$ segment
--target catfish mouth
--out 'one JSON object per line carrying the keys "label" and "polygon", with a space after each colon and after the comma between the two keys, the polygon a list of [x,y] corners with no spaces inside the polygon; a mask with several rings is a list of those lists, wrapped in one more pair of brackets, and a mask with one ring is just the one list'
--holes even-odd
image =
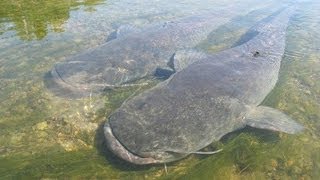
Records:
{"label": "catfish mouth", "polygon": [[45,86],[54,94],[60,97],[75,99],[81,98],[83,97],[87,97],[91,95],[91,93],[95,93],[94,89],[88,86],[79,84],[71,84],[67,81],[63,79],[59,72],[59,64],[55,64],[52,70],[46,73],[44,77],[45,81]]}
{"label": "catfish mouth", "polygon": [[61,86],[66,88],[71,89],[75,91],[77,90],[80,91],[80,90],[83,91],[87,91],[89,88],[89,86],[82,85],[80,84],[76,84],[72,85],[62,78],[61,74],[60,76],[58,65],[60,64],[56,64],[52,70],[51,69],[51,74],[53,78],[54,81]]}
{"label": "catfish mouth", "polygon": [[122,159],[131,163],[139,165],[150,164],[161,163],[160,161],[150,157],[141,157],[134,154],[127,150],[116,138],[113,134],[111,129],[109,123],[107,122],[104,127],[104,133],[106,140],[108,149],[112,151],[115,155]]}

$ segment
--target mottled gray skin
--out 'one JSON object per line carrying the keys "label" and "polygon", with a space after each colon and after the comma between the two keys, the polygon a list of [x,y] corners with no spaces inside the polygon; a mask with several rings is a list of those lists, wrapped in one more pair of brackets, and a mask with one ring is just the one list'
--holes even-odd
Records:
{"label": "mottled gray skin", "polygon": [[[277,81],[282,57],[285,47],[285,34],[289,18],[293,12],[291,8],[278,13],[274,18],[255,27],[251,31],[257,32],[255,37],[241,45],[214,55],[210,55],[192,64],[176,73],[169,79],[127,101],[110,116],[105,126],[105,135],[109,149],[122,159],[137,164],[164,163],[180,159],[205,147],[211,143],[218,140],[225,134],[248,125],[256,127],[282,131],[289,133],[295,133],[302,130],[302,126],[290,120],[287,116],[274,109],[266,107],[257,107],[274,87]],[[279,122],[275,121],[270,123],[266,122],[270,119],[269,114],[280,117],[288,121]],[[261,108],[265,113],[260,113]]]}
{"label": "mottled gray skin", "polygon": [[136,30],[128,28],[120,28],[116,39],[110,41],[96,48],[79,55],[72,57],[65,61],[55,65],[51,72],[52,79],[59,88],[60,86],[60,91],[64,91],[67,93],[79,94],[81,95],[93,91],[93,92],[102,90],[107,87],[117,87],[133,85],[135,80],[154,74],[157,68],[161,68],[168,69],[168,63],[175,52],[180,49],[191,48],[206,38],[211,31],[224,23],[233,16],[231,13],[226,17],[212,13],[179,19],[173,21],[152,25],[140,30]]}

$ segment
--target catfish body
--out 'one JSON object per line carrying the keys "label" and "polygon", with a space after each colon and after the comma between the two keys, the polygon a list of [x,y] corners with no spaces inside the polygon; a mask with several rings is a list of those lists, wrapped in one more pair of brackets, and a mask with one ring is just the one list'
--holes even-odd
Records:
{"label": "catfish body", "polygon": [[[171,78],[127,101],[110,116],[104,127],[108,148],[122,159],[137,164],[163,163],[178,160],[205,147],[215,141],[219,140],[223,135],[248,125],[254,127],[275,130],[293,134],[301,131],[303,127],[281,112],[272,108],[259,105],[274,87],[277,81],[282,57],[285,49],[285,39],[287,24],[294,10],[289,8],[275,14],[257,25],[250,30],[255,32],[255,36],[240,45],[213,55],[203,55],[196,61],[198,53],[190,53],[194,56],[187,58],[180,58],[188,56],[180,56],[173,62],[178,71]],[[180,64],[188,64],[181,69]]]}
{"label": "catfish body", "polygon": [[79,97],[87,95],[91,92],[98,92],[106,88],[129,86],[136,85],[135,81],[150,75],[154,75],[157,70],[162,69],[173,72],[173,70],[168,64],[171,58],[177,50],[189,48],[193,47],[206,38],[211,31],[224,23],[233,16],[232,14],[226,17],[212,13],[208,14],[196,15],[162,23],[153,24],[141,29],[136,28],[132,26],[121,26],[117,31],[116,38],[96,48],[87,51],[79,55],[71,57],[65,61],[56,64],[49,74],[52,81],[51,89],[58,94],[66,94],[70,96]]}

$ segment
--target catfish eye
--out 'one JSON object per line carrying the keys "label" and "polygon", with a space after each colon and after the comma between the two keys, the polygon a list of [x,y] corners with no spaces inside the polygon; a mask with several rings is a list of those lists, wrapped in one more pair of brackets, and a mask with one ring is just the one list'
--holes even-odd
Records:
{"label": "catfish eye", "polygon": [[253,54],[254,57],[258,57],[260,54],[260,52],[259,51],[255,51]]}

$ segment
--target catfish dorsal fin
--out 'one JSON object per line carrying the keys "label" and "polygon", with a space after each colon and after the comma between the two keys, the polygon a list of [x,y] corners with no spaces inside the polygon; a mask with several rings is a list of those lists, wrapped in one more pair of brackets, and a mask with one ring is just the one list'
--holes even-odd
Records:
{"label": "catfish dorsal fin", "polygon": [[283,113],[278,110],[269,107],[263,106],[260,106],[256,107],[249,107],[249,110],[247,115],[245,119],[247,125],[253,127],[263,129],[267,129],[271,130],[284,132],[286,133],[293,134],[301,132],[304,128],[304,127],[290,118],[290,117]]}

